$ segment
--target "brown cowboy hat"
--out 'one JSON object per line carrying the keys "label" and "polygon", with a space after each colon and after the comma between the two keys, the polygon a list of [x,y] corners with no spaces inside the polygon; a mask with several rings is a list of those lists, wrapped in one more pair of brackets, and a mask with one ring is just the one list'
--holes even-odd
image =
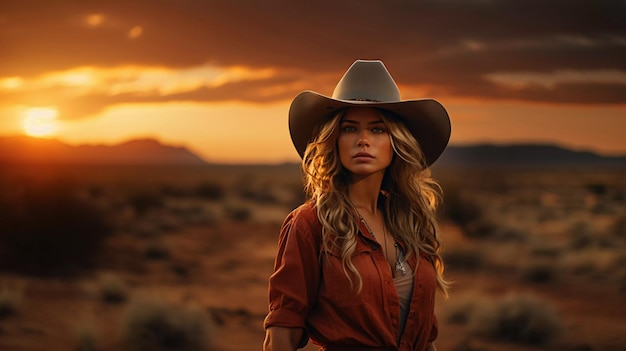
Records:
{"label": "brown cowboy hat", "polygon": [[449,117],[444,107],[437,101],[430,99],[408,100],[401,100],[399,90],[395,82],[381,60],[357,60],[348,69],[335,88],[331,98],[312,91],[304,91],[298,94],[292,102],[289,112],[289,127],[292,141],[301,158],[307,145],[314,137],[313,133],[318,125],[337,113],[341,109],[358,106],[374,107],[391,111],[401,119],[418,142],[426,159],[427,165],[431,165],[439,157],[446,147],[450,138],[451,128]]}

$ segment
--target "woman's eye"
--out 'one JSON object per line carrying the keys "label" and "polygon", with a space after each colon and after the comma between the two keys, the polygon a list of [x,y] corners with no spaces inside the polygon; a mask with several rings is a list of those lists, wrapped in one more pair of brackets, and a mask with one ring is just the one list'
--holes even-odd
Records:
{"label": "woman's eye", "polygon": [[352,132],[356,131],[356,128],[353,126],[344,126],[342,129],[342,131],[347,132]]}
{"label": "woman's eye", "polygon": [[372,127],[372,132],[375,133],[384,133],[385,131],[385,129],[380,127],[374,127],[373,129]]}

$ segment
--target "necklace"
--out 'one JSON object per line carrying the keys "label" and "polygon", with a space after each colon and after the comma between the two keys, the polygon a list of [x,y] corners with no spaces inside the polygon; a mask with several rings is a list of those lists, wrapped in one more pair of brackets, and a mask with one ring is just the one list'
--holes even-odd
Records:
{"label": "necklace", "polygon": [[[395,272],[401,272],[402,276],[406,275],[406,270],[402,261],[402,251],[400,245],[394,237],[395,259]],[[360,219],[364,224],[370,233],[372,237],[376,238],[376,236],[367,222],[361,215]],[[386,233],[385,228],[383,223],[383,239],[384,245],[385,255],[387,255],[387,246]]]}

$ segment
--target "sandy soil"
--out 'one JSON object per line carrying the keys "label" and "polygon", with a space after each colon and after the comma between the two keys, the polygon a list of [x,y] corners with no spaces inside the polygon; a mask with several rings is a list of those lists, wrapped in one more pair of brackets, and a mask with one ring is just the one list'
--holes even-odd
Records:
{"label": "sandy soil", "polygon": [[[216,211],[225,207],[222,202],[172,197],[165,206],[183,213],[189,221],[174,217],[175,226],[166,231],[128,229],[117,232],[110,237],[98,257],[97,270],[75,278],[50,278],[32,277],[0,272],[0,297],[6,288],[22,292],[22,300],[14,314],[0,315],[0,351],[36,351],[79,350],[80,334],[93,340],[93,347],[80,350],[116,351],[125,349],[122,337],[130,308],[138,301],[154,299],[183,306],[195,306],[203,311],[207,321],[214,325],[210,337],[216,350],[235,351],[260,350],[264,335],[262,322],[267,309],[267,280],[272,271],[279,226],[287,211],[287,204],[295,201],[287,190],[286,200],[277,200],[279,205],[255,202],[251,217],[242,221],[232,221]],[[597,274],[567,275],[543,284],[524,282],[516,270],[524,253],[508,243],[492,243],[488,246],[465,238],[458,227],[446,222],[442,227],[446,251],[461,248],[482,248],[478,252],[492,261],[491,266],[470,269],[448,266],[447,277],[455,282],[449,299],[438,298],[437,311],[440,321],[438,349],[443,351],[546,350],[583,351],[626,351],[626,274],[622,277],[625,256],[616,249],[590,251]],[[570,183],[562,173],[539,176],[508,173],[494,189],[481,190],[468,185],[472,199],[481,201],[501,219],[500,225],[516,226],[533,235],[529,242],[548,242],[542,235],[551,235],[549,244],[558,246],[571,239],[570,230],[579,220],[596,225],[595,232],[603,233],[605,223],[611,223],[626,207],[624,178],[610,173],[607,178],[590,172],[587,179],[572,176]],[[487,340],[471,335],[466,325],[452,324],[444,318],[453,304],[468,293],[495,300],[512,292],[533,294],[545,300],[555,309],[563,323],[563,334],[554,343],[542,346],[523,345]],[[118,303],[103,300],[100,294],[103,276],[112,276],[124,283],[126,300]],[[122,190],[105,184],[114,184],[111,175],[101,176],[107,179],[103,186],[96,186],[114,208],[138,182],[133,172],[132,183]],[[266,183],[249,187],[262,196],[278,175],[285,177],[290,185],[282,190],[298,185],[297,177],[269,169]],[[606,193],[591,196],[585,185],[608,184]],[[159,213],[154,216],[141,219],[143,225],[164,219],[173,213]],[[198,214],[214,214],[217,219],[201,223],[190,221]],[[248,184],[230,174],[218,177],[240,184]],[[147,254],[152,246],[164,251],[155,257]],[[240,198],[224,201],[239,207]],[[152,189],[162,186],[153,179]],[[189,188],[199,181],[189,179]],[[479,176],[474,184],[485,184]],[[167,184],[172,176],[168,175],[162,184]],[[571,254],[565,249],[561,249],[561,255]]]}
{"label": "sandy soil", "polygon": [[[21,282],[24,287],[24,300],[18,314],[0,320],[0,349],[19,351],[76,349],[77,339],[76,334],[82,327],[97,330],[98,350],[121,350],[120,335],[128,302],[119,304],[106,303],[99,298],[95,288],[98,274],[105,272],[121,275],[130,287],[130,299],[156,295],[162,298],[182,303],[193,303],[212,313],[215,324],[215,350],[259,350],[264,336],[261,325],[266,309],[267,276],[271,273],[278,223],[241,223],[231,222],[209,227],[186,228],[183,232],[168,234],[164,239],[171,252],[170,258],[159,260],[148,260],[141,253],[143,238],[120,234],[113,236],[101,258],[102,271],[79,279],[42,279],[3,274],[2,281]],[[450,271],[449,278],[455,281],[450,300],[439,299],[438,311],[444,311],[447,303],[463,292],[479,290],[497,296],[512,291],[532,291],[550,300],[567,322],[564,338],[558,349],[618,350],[626,344],[626,333],[624,295],[613,284],[570,281],[542,286],[525,286],[513,277],[486,271],[469,273]],[[551,348],[532,347],[490,342],[468,337],[463,326],[449,325],[443,321],[438,345],[440,350],[546,350]],[[447,227],[451,242],[454,236],[455,227]]]}

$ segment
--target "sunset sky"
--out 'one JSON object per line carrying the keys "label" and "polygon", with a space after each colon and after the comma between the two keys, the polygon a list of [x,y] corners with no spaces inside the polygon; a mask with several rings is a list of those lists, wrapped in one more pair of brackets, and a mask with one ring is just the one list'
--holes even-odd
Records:
{"label": "sunset sky", "polygon": [[264,0],[182,0],[70,1],[0,0],[0,136],[24,135],[52,137],[71,144],[113,144],[136,138],[155,138],[167,144],[185,146],[210,162],[274,163],[299,160],[288,135],[287,112],[292,98],[301,90],[313,90],[330,96],[337,81],[355,59],[382,59],[399,85],[403,99],[434,98],[446,107],[452,120],[452,144],[543,142],[610,155],[626,155],[626,2],[621,0],[517,0],[343,0]]}

